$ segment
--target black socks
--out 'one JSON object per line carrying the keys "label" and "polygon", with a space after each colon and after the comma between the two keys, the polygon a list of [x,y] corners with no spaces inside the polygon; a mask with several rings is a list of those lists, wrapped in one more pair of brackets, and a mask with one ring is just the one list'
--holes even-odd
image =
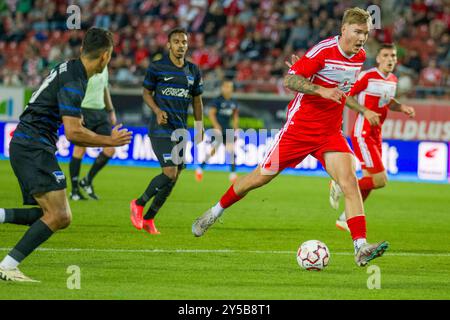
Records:
{"label": "black socks", "polygon": [[148,201],[154,196],[163,188],[172,181],[169,177],[164,174],[160,174],[152,179],[152,180],[145,191],[141,196],[141,197],[137,199],[136,204],[140,206],[145,206]]}
{"label": "black socks", "polygon": [[93,179],[100,170],[107,164],[110,159],[108,156],[106,156],[102,151],[96,159],[87,176],[86,179],[89,185],[90,184],[91,184]]}
{"label": "black socks", "polygon": [[144,220],[146,220],[153,219],[156,215],[159,210],[165,202],[170,194],[175,184],[176,183],[172,181],[166,185],[158,191],[152,203],[145,216],[144,215]]}
{"label": "black socks", "polygon": [[38,220],[31,225],[31,226],[14,248],[10,251],[9,256],[16,260],[19,263],[23,260],[29,255],[38,247],[48,239],[53,233],[53,232],[45,223],[40,220]]}
{"label": "black socks", "polygon": [[78,187],[79,176],[81,165],[82,159],[72,157],[70,161],[69,168],[70,175],[72,186],[72,190],[78,190],[79,186]]}
{"label": "black socks", "polygon": [[43,212],[41,208],[23,208],[21,209],[5,209],[5,223],[15,224],[20,225],[26,225],[30,226],[31,225],[43,216]]}

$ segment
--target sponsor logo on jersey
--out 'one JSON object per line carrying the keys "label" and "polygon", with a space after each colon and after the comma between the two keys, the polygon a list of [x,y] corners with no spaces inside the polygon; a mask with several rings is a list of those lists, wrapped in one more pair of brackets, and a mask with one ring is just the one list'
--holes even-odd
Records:
{"label": "sponsor logo on jersey", "polygon": [[167,87],[161,91],[163,95],[176,97],[187,98],[191,98],[191,95],[189,94],[189,90],[184,88],[175,88]]}

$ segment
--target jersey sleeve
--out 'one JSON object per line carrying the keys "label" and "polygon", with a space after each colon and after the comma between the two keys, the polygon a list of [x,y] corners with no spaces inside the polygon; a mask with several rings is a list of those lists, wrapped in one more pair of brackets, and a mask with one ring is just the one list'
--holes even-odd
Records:
{"label": "jersey sleeve", "polygon": [[105,68],[104,84],[104,87],[107,88],[108,88],[109,84],[109,71],[107,65]]}
{"label": "jersey sleeve", "polygon": [[194,83],[192,91],[192,95],[194,96],[198,96],[202,94],[203,92],[203,82],[201,72],[198,68],[197,66],[195,69],[195,76]]}
{"label": "jersey sleeve", "polygon": [[368,85],[368,81],[369,77],[367,72],[363,72],[359,75],[358,79],[353,86],[349,94],[349,96],[353,96],[357,95],[361,92],[366,89]]}
{"label": "jersey sleeve", "polygon": [[311,55],[307,53],[301,58],[288,70],[288,74],[299,75],[308,78],[315,74],[319,71],[324,68],[324,59],[322,54],[315,55]]}
{"label": "jersey sleeve", "polygon": [[59,110],[61,116],[81,117],[81,105],[84,98],[85,93],[85,89],[81,82],[82,81],[73,81],[65,84],[59,90],[57,94],[57,98]]}
{"label": "jersey sleeve", "polygon": [[157,72],[153,64],[151,64],[147,71],[146,75],[144,79],[143,86],[144,88],[150,91],[154,91],[156,89],[157,81]]}
{"label": "jersey sleeve", "polygon": [[218,98],[214,98],[209,104],[210,109],[211,108],[215,108],[218,109],[218,107],[220,103]]}

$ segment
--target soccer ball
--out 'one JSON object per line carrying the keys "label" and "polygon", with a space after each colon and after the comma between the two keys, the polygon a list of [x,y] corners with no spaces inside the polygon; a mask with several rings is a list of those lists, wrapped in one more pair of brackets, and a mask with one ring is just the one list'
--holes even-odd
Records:
{"label": "soccer ball", "polygon": [[297,255],[297,261],[300,267],[309,271],[313,270],[318,271],[322,270],[328,265],[330,257],[330,252],[326,245],[322,242],[318,240],[310,240],[303,243],[298,250]]}

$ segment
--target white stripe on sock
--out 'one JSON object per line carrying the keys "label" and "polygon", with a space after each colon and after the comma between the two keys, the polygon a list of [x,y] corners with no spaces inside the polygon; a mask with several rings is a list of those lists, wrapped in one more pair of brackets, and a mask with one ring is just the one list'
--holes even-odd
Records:
{"label": "white stripe on sock", "polygon": [[212,208],[212,213],[215,217],[219,217],[223,214],[224,210],[225,209],[221,207],[220,202],[219,202],[213,207]]}
{"label": "white stripe on sock", "polygon": [[19,263],[18,261],[17,261],[13,258],[8,255],[7,255],[0,264],[0,267],[4,269],[14,269],[18,267]]}
{"label": "white stripe on sock", "polygon": [[361,246],[367,242],[365,238],[360,238],[358,239],[357,239],[352,242],[354,242],[355,254],[358,251]]}
{"label": "white stripe on sock", "polygon": [[0,209],[0,224],[5,222],[5,209],[1,208]]}

